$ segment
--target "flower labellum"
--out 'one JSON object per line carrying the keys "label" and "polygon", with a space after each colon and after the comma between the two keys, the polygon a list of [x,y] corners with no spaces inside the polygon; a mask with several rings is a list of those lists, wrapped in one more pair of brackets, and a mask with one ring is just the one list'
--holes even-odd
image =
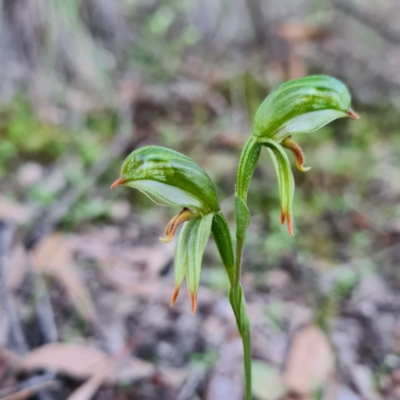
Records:
{"label": "flower labellum", "polygon": [[287,136],[281,143],[283,147],[288,149],[292,151],[292,152],[295,157],[296,165],[299,171],[303,172],[307,172],[312,168],[310,167],[304,167],[305,159],[305,157],[302,150],[298,144],[292,140],[290,136]]}
{"label": "flower labellum", "polygon": [[172,218],[170,222],[168,224],[165,231],[165,238],[160,238],[160,240],[164,243],[168,243],[172,241],[174,237],[176,231],[179,225],[186,221],[190,220],[193,216],[193,213],[187,208],[183,208],[181,212]]}

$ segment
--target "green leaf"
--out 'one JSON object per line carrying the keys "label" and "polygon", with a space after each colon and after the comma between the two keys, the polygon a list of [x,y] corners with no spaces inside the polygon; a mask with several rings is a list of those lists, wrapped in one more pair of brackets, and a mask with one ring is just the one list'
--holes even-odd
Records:
{"label": "green leaf", "polygon": [[229,299],[235,316],[238,329],[242,336],[250,332],[250,323],[247,312],[246,305],[246,301],[243,292],[242,286],[239,285],[236,292],[231,286],[228,295]]}
{"label": "green leaf", "polygon": [[285,394],[287,390],[284,384],[280,374],[279,370],[264,362],[256,360],[252,360],[253,375],[252,379],[253,387],[253,393],[254,397],[258,400],[277,400],[282,398]]}
{"label": "green leaf", "polygon": [[262,143],[267,147],[271,156],[277,173],[279,186],[281,206],[281,223],[284,223],[286,219],[290,235],[293,235],[293,229],[292,206],[295,187],[295,184],[289,160],[282,146],[270,139],[263,139]]}
{"label": "green leaf", "polygon": [[247,206],[245,202],[242,198],[235,194],[235,203],[236,225],[237,226],[236,233],[236,238],[244,240],[246,235],[246,231],[250,223],[250,213]]}
{"label": "green leaf", "polygon": [[268,96],[259,107],[254,118],[253,129],[253,135],[258,138],[271,138],[280,143],[287,136],[300,133],[308,133],[319,129],[335,119],[349,116],[355,118],[359,118],[351,109],[351,96],[346,86],[340,81],[334,78],[320,75],[322,76],[311,76],[290,81],[283,84]]}
{"label": "green leaf", "polygon": [[246,201],[248,189],[260,154],[261,146],[258,140],[251,136],[247,141],[242,151],[239,162],[237,171],[236,192],[244,201]]}
{"label": "green leaf", "polygon": [[176,206],[189,208],[196,214],[204,215],[220,210],[214,186],[206,172],[185,155],[169,149],[157,146],[147,146],[133,151],[125,160],[121,170],[120,177],[113,183],[112,188],[121,185],[129,186],[138,189],[146,195],[157,204],[167,206]]}
{"label": "green leaf", "polygon": [[193,315],[196,311],[197,303],[197,293],[199,285],[202,260],[206,245],[211,232],[211,228],[214,214],[209,214],[206,216],[189,222],[195,221],[190,226],[189,240],[187,246],[187,253],[188,261],[186,275],[187,285],[192,305],[192,309]]}
{"label": "green leaf", "polygon": [[234,277],[234,257],[231,236],[227,222],[225,218],[221,212],[219,212],[214,215],[214,218],[212,224],[212,231],[213,237],[219,252],[221,258],[224,265],[229,278],[230,282],[233,283]]}

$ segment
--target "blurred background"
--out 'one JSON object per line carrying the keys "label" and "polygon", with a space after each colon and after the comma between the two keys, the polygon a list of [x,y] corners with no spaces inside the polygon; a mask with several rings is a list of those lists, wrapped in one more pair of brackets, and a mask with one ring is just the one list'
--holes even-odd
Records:
{"label": "blurred background", "polygon": [[244,255],[243,284],[248,303],[253,335],[254,400],[300,399],[351,400],[400,399],[400,83],[400,2],[391,0],[307,0],[0,0],[0,399],[147,400],[241,400],[243,396],[241,345],[227,298],[228,282],[212,239],[204,257],[197,315],[192,316],[185,288],[173,309],[168,306],[173,287],[173,243],[164,246],[158,239],[176,210],[155,206],[141,194],[128,188],[108,189],[117,176],[123,160],[134,148],[155,143],[183,152],[204,167],[216,184],[223,211],[234,229],[233,191],[237,163],[242,145],[250,134],[253,114],[266,95],[286,80],[310,74],[330,74],[346,82],[353,95],[353,108],[362,116],[360,120],[341,119],[313,134],[297,137],[313,170],[305,174],[294,170],[297,187],[294,206],[295,238],[280,224],[278,189],[275,173],[267,152],[263,152],[250,189],[249,202],[252,217]]}

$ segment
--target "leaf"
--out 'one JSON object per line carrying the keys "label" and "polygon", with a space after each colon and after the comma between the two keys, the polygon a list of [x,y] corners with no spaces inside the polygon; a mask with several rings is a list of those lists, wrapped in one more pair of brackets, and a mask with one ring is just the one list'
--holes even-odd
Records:
{"label": "leaf", "polygon": [[314,326],[307,326],[297,333],[292,343],[286,363],[286,367],[283,374],[283,382],[291,392],[300,395],[310,395],[325,384],[333,370],[334,364],[334,358],[332,350],[325,335],[321,330]]}
{"label": "leaf", "polygon": [[261,149],[261,146],[258,140],[252,136],[246,141],[241,154],[237,170],[237,180],[235,190],[235,194],[242,198],[245,203],[247,194],[253,174],[258,161]]}
{"label": "leaf", "polygon": [[278,400],[285,394],[286,390],[285,386],[282,381],[279,371],[267,363],[255,360],[252,360],[252,370],[253,374],[252,378],[253,388],[253,395],[259,400]]}
{"label": "leaf", "polygon": [[188,260],[187,273],[186,277],[189,294],[191,298],[192,308],[192,313],[196,313],[197,301],[197,293],[199,285],[202,260],[205,248],[211,232],[212,221],[215,214],[211,213],[204,217],[197,219],[194,224],[190,226],[190,234],[189,241],[187,246]]}
{"label": "leaf", "polygon": [[273,161],[277,174],[280,194],[281,210],[281,223],[287,222],[289,232],[293,237],[293,223],[292,208],[295,186],[293,175],[288,157],[281,145],[269,139],[263,139],[263,143],[267,148]]}
{"label": "leaf", "polygon": [[237,227],[237,231],[236,236],[244,239],[245,235],[246,235],[246,231],[250,223],[250,213],[248,208],[245,202],[240,196],[236,194],[235,197],[235,214]]}
{"label": "leaf", "polygon": [[91,347],[78,345],[57,343],[53,343],[42,346],[30,352],[21,359],[20,366],[21,369],[29,371],[40,369],[45,369],[66,374],[75,378],[84,379],[91,377],[103,366],[108,356],[99,350]]}
{"label": "leaf", "polygon": [[[152,246],[120,246],[111,253],[105,254],[98,260],[107,282],[112,285],[120,291],[142,297],[148,298],[152,296],[157,292],[164,297],[170,294],[170,288],[165,285],[161,285],[160,278],[160,273],[173,259],[174,251],[173,246],[167,246],[158,242]],[[92,251],[94,253],[99,246],[104,245],[105,238],[101,235]],[[111,243],[108,247],[112,247]]]}
{"label": "leaf", "polygon": [[109,382],[116,383],[131,381],[131,382],[142,379],[148,378],[157,372],[155,367],[153,364],[135,357],[126,357],[119,363],[113,373],[109,378]]}
{"label": "leaf", "polygon": [[[70,376],[74,378],[83,380],[97,376],[97,383],[100,379],[101,373],[107,366],[111,366],[117,357],[118,362],[106,378],[109,383],[118,383],[126,381],[132,381],[150,377],[155,373],[155,369],[152,364],[134,357],[124,357],[124,358],[108,355],[97,349],[92,347],[80,345],[57,343],[42,346],[30,352],[20,360],[17,365],[20,370],[25,371],[33,371],[41,369],[45,369]],[[87,386],[94,386],[94,383]]]}
{"label": "leaf", "polygon": [[234,279],[234,258],[231,235],[230,232],[229,227],[225,218],[221,212],[217,212],[214,216],[212,224],[212,231],[213,237],[219,252],[220,256],[225,268],[230,281],[232,283]]}
{"label": "leaf", "polygon": [[35,250],[33,256],[33,263],[36,269],[44,274],[51,276],[58,280],[65,288],[70,300],[75,307],[87,320],[95,320],[95,313],[91,298],[77,270],[74,265],[74,261],[66,237],[60,233],[55,233],[46,238]]}
{"label": "leaf", "polygon": [[103,368],[99,368],[98,372],[93,375],[90,379],[80,386],[69,396],[67,400],[89,400],[93,397],[100,387],[105,381],[115,368],[120,360],[117,358],[113,360],[108,360],[104,363]]}

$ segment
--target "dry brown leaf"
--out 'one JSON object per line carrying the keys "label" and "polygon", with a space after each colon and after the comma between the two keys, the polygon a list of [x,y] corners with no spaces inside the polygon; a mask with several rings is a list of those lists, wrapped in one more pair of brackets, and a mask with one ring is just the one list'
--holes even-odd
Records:
{"label": "dry brown leaf", "polygon": [[[57,343],[55,344],[47,344],[32,351],[25,356],[18,365],[20,369],[26,371],[31,371],[41,369],[45,369],[68,375],[77,379],[83,380],[97,376],[88,386],[94,388],[96,381],[100,386],[105,379],[110,383],[119,383],[125,381],[132,381],[147,378],[151,376],[155,373],[155,367],[151,363],[132,357],[117,357],[118,363],[113,364],[116,359],[116,356],[110,356],[95,348],[77,345]],[[100,378],[105,369],[109,371],[101,382]],[[114,365],[110,370],[106,367]],[[85,394],[88,389],[84,389]]]}
{"label": "dry brown leaf", "polygon": [[68,344],[55,343],[45,345],[35,349],[22,358],[20,365],[21,370],[29,370],[46,369],[66,374],[79,379],[87,379],[97,373],[99,368],[103,366],[108,357],[106,354],[97,349],[85,346]]}
{"label": "dry brown leaf", "polygon": [[108,281],[117,288],[127,293],[133,294],[145,297],[150,297],[160,289],[160,272],[166,266],[173,256],[173,247],[164,244],[160,244],[151,247],[139,246],[129,249],[121,251],[114,256],[105,257],[100,260],[100,265]]}
{"label": "dry brown leaf", "polygon": [[130,357],[122,359],[118,364],[112,375],[109,377],[109,381],[114,383],[139,380],[150,377],[155,373],[155,368],[153,364],[137,358]]}
{"label": "dry brown leaf", "polygon": [[170,387],[177,388],[181,388],[184,383],[188,377],[189,373],[189,371],[170,367],[161,367],[159,370],[162,376],[164,382]]}
{"label": "dry brown leaf", "polygon": [[332,350],[325,335],[321,330],[314,326],[307,326],[296,334],[289,352],[283,376],[284,385],[292,392],[301,395],[306,395],[310,394],[317,388],[325,383],[333,370],[334,362],[334,358]]}
{"label": "dry brown leaf", "polygon": [[102,368],[99,368],[98,372],[92,376],[92,377],[79,387],[69,396],[67,400],[90,400],[98,390],[115,368],[119,360],[117,359],[111,360],[111,359],[104,363]]}
{"label": "dry brown leaf", "polygon": [[54,277],[64,286],[71,301],[76,308],[83,316],[89,320],[94,320],[95,316],[94,308],[89,294],[83,283],[78,271],[75,267],[73,257],[66,237],[60,233],[55,233],[46,238],[35,250],[33,256],[33,262],[36,269],[44,274]]}
{"label": "dry brown leaf", "polygon": [[31,211],[29,207],[25,205],[20,204],[0,196],[0,220],[9,220],[17,224],[24,224],[28,222],[31,216]]}
{"label": "dry brown leaf", "polygon": [[153,246],[138,246],[125,250],[120,253],[121,259],[132,266],[142,266],[142,278],[152,279],[158,279],[160,273],[167,263],[172,259],[174,251],[174,246],[173,246],[160,243]]}
{"label": "dry brown leaf", "polygon": [[133,294],[147,298],[152,296],[156,291],[160,289],[160,284],[159,280],[144,281],[140,279],[140,274],[132,269],[130,265],[125,264],[115,265],[107,265],[105,268],[103,263],[101,263],[105,276],[108,282],[119,290],[129,294]]}

